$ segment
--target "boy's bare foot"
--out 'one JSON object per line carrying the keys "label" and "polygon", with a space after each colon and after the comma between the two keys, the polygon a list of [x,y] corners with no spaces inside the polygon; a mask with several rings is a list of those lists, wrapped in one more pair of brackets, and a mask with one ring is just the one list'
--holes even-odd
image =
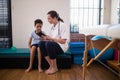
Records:
{"label": "boy's bare foot", "polygon": [[48,74],[53,74],[57,72],[59,70],[56,68],[49,68],[48,71],[47,69],[45,73]]}
{"label": "boy's bare foot", "polygon": [[24,71],[26,72],[30,72],[32,68],[30,66],[29,68]]}
{"label": "boy's bare foot", "polygon": [[38,67],[39,74],[40,73],[44,71],[42,69]]}

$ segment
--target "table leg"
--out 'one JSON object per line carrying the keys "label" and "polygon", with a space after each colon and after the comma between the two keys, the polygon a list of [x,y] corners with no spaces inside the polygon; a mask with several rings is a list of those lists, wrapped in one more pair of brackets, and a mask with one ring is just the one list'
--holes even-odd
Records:
{"label": "table leg", "polygon": [[113,40],[101,51],[96,57],[91,59],[87,65],[88,66],[95,60],[97,60],[103,53],[115,43],[116,39]]}

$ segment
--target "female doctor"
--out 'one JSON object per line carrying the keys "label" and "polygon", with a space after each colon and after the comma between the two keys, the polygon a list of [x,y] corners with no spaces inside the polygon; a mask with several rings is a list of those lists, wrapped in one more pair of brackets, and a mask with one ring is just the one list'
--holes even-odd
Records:
{"label": "female doctor", "polygon": [[45,58],[49,64],[50,68],[49,66],[48,70],[45,71],[46,74],[52,74],[58,71],[56,57],[58,54],[61,54],[65,52],[66,50],[67,52],[68,46],[69,32],[69,28],[67,27],[63,21],[59,16],[59,15],[56,11],[52,10],[51,12],[50,10],[47,14],[47,17],[48,21],[51,25],[50,33],[48,37],[47,35],[47,39],[50,41],[40,41],[39,46],[40,49],[42,54]]}

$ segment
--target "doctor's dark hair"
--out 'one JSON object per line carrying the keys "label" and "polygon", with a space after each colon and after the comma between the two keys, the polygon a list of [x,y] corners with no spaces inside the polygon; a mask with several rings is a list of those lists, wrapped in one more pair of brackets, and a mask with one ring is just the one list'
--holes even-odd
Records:
{"label": "doctor's dark hair", "polygon": [[63,19],[61,19],[59,15],[56,11],[52,10],[47,13],[48,14],[53,18],[55,18],[55,16],[58,20],[59,21],[64,22]]}
{"label": "doctor's dark hair", "polygon": [[41,19],[37,19],[34,21],[34,25],[37,25],[35,24],[39,23],[43,25],[43,23]]}

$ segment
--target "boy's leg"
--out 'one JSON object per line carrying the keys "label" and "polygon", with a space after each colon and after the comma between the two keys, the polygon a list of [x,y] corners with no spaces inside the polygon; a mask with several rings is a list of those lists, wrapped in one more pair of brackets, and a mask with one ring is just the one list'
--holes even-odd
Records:
{"label": "boy's leg", "polygon": [[30,50],[30,60],[28,70],[27,68],[25,72],[29,72],[32,68],[34,57],[36,50],[36,46],[32,46]]}
{"label": "boy's leg", "polygon": [[41,52],[39,48],[40,47],[37,48],[38,54],[38,70],[39,72],[43,72],[42,68],[41,67],[41,58],[42,60],[41,56]]}

